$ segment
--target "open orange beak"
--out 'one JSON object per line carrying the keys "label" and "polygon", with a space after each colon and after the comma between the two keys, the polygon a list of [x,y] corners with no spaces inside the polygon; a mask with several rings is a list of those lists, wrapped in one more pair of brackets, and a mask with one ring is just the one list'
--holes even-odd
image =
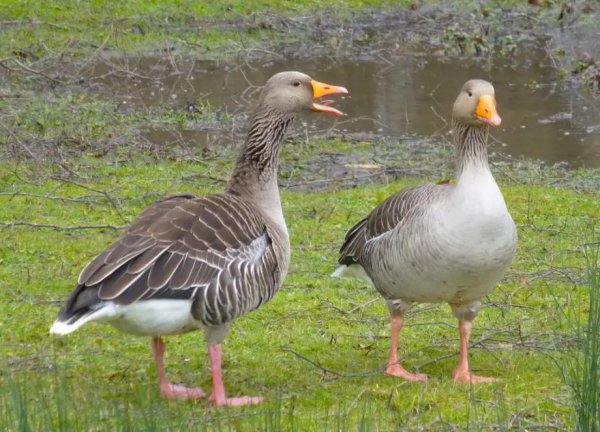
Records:
{"label": "open orange beak", "polygon": [[499,126],[501,123],[501,119],[496,110],[496,101],[494,97],[490,95],[483,95],[479,97],[478,105],[475,110],[474,115],[480,120],[492,126]]}
{"label": "open orange beak", "polygon": [[[348,94],[348,90],[344,87],[325,84],[314,80],[310,80],[313,90],[313,97],[315,100],[324,96],[340,94]],[[330,106],[335,101],[331,100],[324,100],[319,103],[313,103],[311,109],[316,112],[322,112],[337,116],[343,116],[342,112]]]}

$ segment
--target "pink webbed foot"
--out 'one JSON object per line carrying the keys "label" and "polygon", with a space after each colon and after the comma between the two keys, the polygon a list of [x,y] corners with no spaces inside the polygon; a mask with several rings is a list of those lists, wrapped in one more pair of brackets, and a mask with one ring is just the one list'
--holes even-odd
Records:
{"label": "pink webbed foot", "polygon": [[254,405],[262,403],[265,399],[262,397],[253,397],[249,396],[233,397],[229,398],[225,397],[216,397],[214,394],[209,397],[209,402],[215,406],[227,406],[231,407],[235,406]]}
{"label": "pink webbed foot", "polygon": [[426,381],[428,377],[424,374],[420,373],[414,374],[406,370],[400,365],[398,357],[398,339],[401,328],[402,330],[404,319],[404,315],[402,311],[398,310],[392,310],[391,327],[391,337],[390,354],[386,371],[386,374],[404,379],[408,381]]}
{"label": "pink webbed foot", "polygon": [[228,398],[226,395],[223,381],[221,373],[221,358],[222,354],[220,344],[209,344],[209,356],[211,361],[211,365],[213,381],[213,391],[209,398],[209,402],[215,406],[227,406],[231,407],[235,406],[252,405],[259,404],[264,401],[264,397],[257,397],[245,396]]}
{"label": "pink webbed foot", "polygon": [[165,344],[160,337],[157,336],[152,338],[152,348],[155,359],[157,369],[157,373],[159,381],[160,395],[167,399],[174,399],[178,398],[195,400],[204,398],[206,395],[200,388],[188,388],[184,386],[171,384],[167,378],[164,366],[164,360]]}
{"label": "pink webbed foot", "polygon": [[461,383],[472,383],[474,384],[495,382],[499,379],[491,377],[484,377],[476,375],[470,372],[468,361],[468,355],[469,341],[471,332],[472,322],[467,320],[459,320],[460,343],[459,362],[452,374],[454,381]]}
{"label": "pink webbed foot", "polygon": [[205,398],[206,394],[199,388],[190,388],[180,385],[175,385],[168,383],[170,384],[162,384],[160,387],[160,392],[161,396],[167,399],[182,399],[197,400]]}
{"label": "pink webbed foot", "polygon": [[498,378],[488,377],[479,376],[474,374],[467,370],[463,370],[455,369],[452,375],[454,381],[467,384],[470,383],[476,384],[481,383],[485,383],[496,382],[500,380]]}
{"label": "pink webbed foot", "polygon": [[408,381],[425,381],[429,378],[426,374],[420,373],[412,373],[403,368],[398,364],[388,365],[386,370],[386,374],[397,377],[402,378]]}

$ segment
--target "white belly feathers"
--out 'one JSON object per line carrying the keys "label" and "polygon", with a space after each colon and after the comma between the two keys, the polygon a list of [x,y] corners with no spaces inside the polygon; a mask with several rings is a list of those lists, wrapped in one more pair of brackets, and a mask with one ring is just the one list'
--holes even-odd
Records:
{"label": "white belly feathers", "polygon": [[420,221],[398,226],[394,231],[387,233],[390,237],[381,243],[381,252],[378,257],[380,264],[371,275],[383,296],[415,302],[445,302],[460,304],[480,299],[492,291],[507,269],[514,255],[517,241],[515,225],[505,206],[504,200],[493,179],[491,184],[480,178],[478,183],[469,183],[475,187],[462,188],[459,184],[448,199],[432,204]]}

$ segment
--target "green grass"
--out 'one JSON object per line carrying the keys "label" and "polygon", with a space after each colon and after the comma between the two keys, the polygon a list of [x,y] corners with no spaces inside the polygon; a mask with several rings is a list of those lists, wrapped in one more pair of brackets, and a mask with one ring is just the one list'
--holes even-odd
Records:
{"label": "green grass", "polygon": [[581,246],[586,260],[587,268],[585,275],[587,279],[587,296],[561,305],[558,301],[560,315],[566,324],[576,324],[576,332],[578,344],[566,352],[560,360],[560,365],[564,380],[571,392],[574,411],[574,429],[581,432],[596,431],[600,430],[600,293],[600,238],[594,230],[588,228],[588,241]]}
{"label": "green grass", "polygon": [[[587,309],[586,259],[580,247],[585,241],[583,226],[598,225],[597,194],[541,185],[504,185],[503,190],[520,233],[518,254],[506,278],[489,298],[475,323],[470,363],[476,372],[502,377],[501,383],[471,387],[454,384],[449,377],[457,358],[458,334],[447,306],[419,307],[411,312],[401,339],[401,351],[406,367],[430,374],[427,384],[406,383],[381,374],[388,350],[388,320],[385,306],[372,289],[356,282],[328,278],[334,267],[337,248],[346,229],[383,198],[399,188],[418,181],[405,179],[385,185],[314,193],[283,191],[283,202],[293,244],[292,265],[284,287],[267,306],[236,321],[224,345],[224,370],[229,394],[263,394],[267,399],[265,406],[219,411],[202,403],[166,402],[158,398],[148,339],[124,335],[107,326],[89,325],[66,338],[50,337],[47,330],[83,265],[119,234],[112,229],[54,229],[23,226],[3,227],[0,249],[0,353],[3,363],[0,390],[0,430],[176,430],[186,427],[211,430],[373,430],[468,427],[472,430],[547,428],[570,428],[576,412],[561,374],[561,360],[567,350],[577,349],[578,324],[556,313],[558,303],[577,302]],[[202,177],[190,185],[189,174],[203,174],[210,163],[176,162],[149,163],[137,159],[118,164],[94,159],[81,161],[78,172],[84,176],[71,183],[44,175],[39,169],[33,175],[24,164],[1,171],[0,190],[21,195],[0,195],[0,221],[17,221],[79,227],[90,225],[122,225],[158,196],[175,191],[211,192],[220,187]],[[173,381],[210,388],[206,346],[200,332],[167,339],[167,369]]]}
{"label": "green grass", "polygon": [[[177,47],[197,48],[207,56],[209,51],[235,48],[237,43],[271,37],[269,20],[259,17],[266,12],[275,12],[293,17],[298,14],[325,13],[322,1],[316,0],[291,1],[281,0],[265,0],[257,1],[231,0],[220,2],[211,2],[187,0],[151,1],[119,1],[111,2],[96,0],[83,1],[79,0],[41,2],[30,0],[5,0],[0,7],[0,17],[7,23],[0,32],[5,42],[0,45],[0,57],[16,55],[30,61],[45,57],[53,57],[60,53],[79,57],[107,49],[117,52],[143,51]],[[392,4],[403,7],[410,2],[403,0],[390,3],[383,0],[339,0],[326,3],[325,10],[331,10]],[[239,24],[230,28],[215,28],[215,23],[225,27],[233,19]]]}
{"label": "green grass", "polygon": [[[312,17],[311,25],[317,25],[319,19],[344,21],[349,19],[345,26],[351,23],[353,13],[373,7],[403,10],[412,5],[443,3],[435,0],[338,0],[326,2],[319,0],[262,0],[258,1],[230,0],[219,2],[211,2],[187,0],[147,1],[136,0],[132,1],[77,0],[40,2],[33,0],[4,0],[0,6],[0,17],[4,25],[0,28],[0,60],[14,58],[30,64],[61,61],[71,58],[85,58],[106,52],[125,55],[146,52],[162,52],[176,50],[198,54],[205,58],[226,58],[259,42],[265,43],[271,40],[302,39],[302,32],[290,31],[290,23]],[[450,8],[474,13],[480,9],[487,15],[496,8],[518,8],[525,10],[521,0],[495,0],[484,6],[469,0],[454,0]],[[527,12],[537,15],[543,20],[547,10],[551,9],[555,17],[557,0],[542,1],[544,7],[528,8]]]}
{"label": "green grass", "polygon": [[589,292],[589,300],[586,324],[583,328],[582,338],[583,342],[583,364],[580,383],[580,392],[576,393],[578,417],[577,421],[578,431],[600,431],[600,237],[596,235],[592,237],[593,242],[586,245],[584,250],[588,264]]}
{"label": "green grass", "polygon": [[[224,345],[224,374],[229,394],[262,394],[268,399],[264,406],[217,410],[203,403],[169,402],[159,399],[149,340],[122,334],[107,326],[89,325],[66,338],[50,337],[47,331],[84,264],[114,240],[121,228],[157,197],[177,191],[211,192],[220,190],[234,154],[234,145],[205,149],[168,142],[155,147],[144,141],[144,128],[187,132],[209,127],[230,130],[239,118],[217,117],[217,107],[204,106],[201,113],[189,114],[183,106],[122,109],[117,102],[90,91],[74,70],[96,57],[181,52],[192,58],[234,59],[240,49],[270,41],[302,40],[305,35],[286,31],[286,25],[311,16],[351,22],[354,7],[405,7],[410,1],[337,1],[322,9],[319,1],[202,2],[192,1],[101,2],[97,1],[44,2],[5,0],[0,7],[0,63],[14,71],[0,76],[0,377],[0,430],[425,430],[573,430],[593,430],[597,376],[597,266],[588,246],[598,235],[598,189],[600,170],[569,171],[521,161],[494,166],[519,231],[519,250],[509,273],[490,297],[475,323],[470,361],[475,372],[502,377],[499,383],[474,387],[455,385],[449,377],[457,359],[458,335],[448,306],[419,306],[410,313],[400,342],[404,365],[430,374],[427,384],[406,383],[381,374],[389,347],[387,310],[375,291],[359,283],[328,278],[335,266],[337,250],[346,229],[390,193],[422,179],[375,176],[363,186],[347,188],[356,178],[327,180],[332,167],[323,161],[342,154],[344,163],[372,163],[374,152],[387,166],[409,168],[430,180],[449,176],[453,157],[447,148],[426,139],[373,142],[295,138],[285,146],[282,165],[283,202],[293,245],[292,265],[284,286],[269,305],[236,321]],[[211,389],[205,342],[199,332],[167,339],[167,370],[173,381]],[[521,1],[490,1],[487,8],[513,6]],[[464,12],[479,7],[477,3],[455,0]],[[281,22],[251,11],[270,11],[286,19]],[[532,8],[528,13],[548,14],[548,8]],[[318,185],[326,191],[308,192],[304,188]],[[50,81],[40,73],[66,82]]]}

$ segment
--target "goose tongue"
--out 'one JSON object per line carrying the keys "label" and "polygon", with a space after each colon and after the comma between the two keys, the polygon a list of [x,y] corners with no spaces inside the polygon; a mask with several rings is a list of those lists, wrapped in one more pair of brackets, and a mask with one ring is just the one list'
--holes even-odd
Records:
{"label": "goose tongue", "polygon": [[323,100],[319,102],[321,103],[313,103],[312,106],[312,111],[318,112],[322,112],[330,114],[337,117],[341,116],[344,114],[342,112],[334,108],[329,106],[330,105],[335,102],[332,100]]}
{"label": "goose tongue", "polygon": [[[324,96],[339,94],[346,94],[349,92],[346,88],[339,86],[335,86],[323,83],[311,79],[311,84],[313,88],[313,97],[315,100]],[[323,100],[318,103],[314,102],[311,107],[312,111],[327,113],[336,116],[340,116],[344,114],[342,112],[330,106],[335,101],[331,100]]]}

